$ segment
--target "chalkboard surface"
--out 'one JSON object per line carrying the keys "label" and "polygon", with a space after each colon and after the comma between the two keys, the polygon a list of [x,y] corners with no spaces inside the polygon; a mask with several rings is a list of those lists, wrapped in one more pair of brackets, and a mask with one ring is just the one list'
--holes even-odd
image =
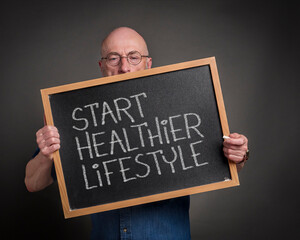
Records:
{"label": "chalkboard surface", "polygon": [[51,109],[48,123],[52,123],[58,128],[61,138],[61,148],[55,158],[55,166],[58,173],[63,203],[66,217],[70,217],[158,200],[194,193],[184,190],[191,189],[198,193],[206,189],[195,190],[195,187],[212,186],[215,182],[224,184],[213,188],[220,188],[237,185],[238,181],[235,169],[224,156],[222,150],[223,134],[227,124],[226,117],[223,126],[219,111],[220,105],[217,99],[212,73],[214,58],[209,58],[207,63],[199,59],[195,67],[195,61],[191,62],[191,68],[185,65],[182,70],[182,64],[171,65],[175,70],[169,71],[169,66],[150,70],[142,71],[137,75],[125,74],[129,77],[121,79],[111,77],[107,83],[102,84],[106,78],[98,79],[97,83],[89,81],[82,82],[79,88],[78,83],[44,90],[45,100],[50,105],[45,107],[46,112]]}

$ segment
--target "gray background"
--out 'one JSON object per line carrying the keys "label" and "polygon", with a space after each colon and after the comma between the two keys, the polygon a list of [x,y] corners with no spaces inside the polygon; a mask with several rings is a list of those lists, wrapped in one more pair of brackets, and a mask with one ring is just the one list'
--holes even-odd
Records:
{"label": "gray background", "polygon": [[28,193],[24,185],[24,171],[26,164],[36,148],[35,133],[43,124],[43,111],[39,89],[101,77],[97,62],[100,56],[100,43],[104,36],[117,26],[129,26],[141,33],[147,41],[154,67],[212,56],[216,57],[231,132],[242,132],[250,139],[251,159],[240,174],[241,187],[215,191],[196,195],[191,197],[191,230],[193,239],[296,239],[300,237],[299,226],[299,134],[299,74],[297,70],[299,59],[299,9],[294,1],[153,1],[12,1],[1,4],[1,68],[0,103],[1,115],[0,119],[1,133],[0,143],[1,149],[0,174],[1,194],[1,235],[11,239],[29,237],[33,239],[88,239],[90,228],[89,217],[80,217],[64,221],[57,184],[37,193]]}

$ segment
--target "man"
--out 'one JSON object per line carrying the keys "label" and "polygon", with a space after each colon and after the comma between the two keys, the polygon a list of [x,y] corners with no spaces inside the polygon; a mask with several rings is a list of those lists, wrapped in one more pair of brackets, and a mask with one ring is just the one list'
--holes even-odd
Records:
{"label": "man", "polygon": [[[189,210],[189,196],[178,198],[142,205],[92,215],[93,230],[91,235],[92,239],[147,239],[162,240],[190,239]],[[143,70],[152,67],[152,59],[149,55],[146,43],[142,37],[135,30],[125,27],[114,29],[104,40],[101,47],[101,53],[102,57],[99,63],[103,76],[108,76]],[[53,153],[60,148],[60,141],[58,129],[53,126],[45,126],[36,132],[36,139],[40,152],[26,165],[26,172],[25,183],[28,190],[32,192],[41,190],[52,184],[53,180],[51,173],[53,165]],[[238,170],[243,167],[248,146],[248,141],[246,137],[239,134],[235,133],[230,135],[230,139],[225,140],[223,150],[226,157],[230,160],[238,164]]]}

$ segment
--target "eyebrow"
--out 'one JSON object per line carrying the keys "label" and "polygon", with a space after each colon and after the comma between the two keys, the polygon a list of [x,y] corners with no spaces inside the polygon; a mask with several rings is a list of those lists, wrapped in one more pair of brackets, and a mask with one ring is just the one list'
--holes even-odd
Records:
{"label": "eyebrow", "polygon": [[[133,51],[128,52],[126,55],[137,52],[141,54],[140,52],[136,50],[131,50]],[[108,55],[113,54],[122,55],[117,52],[111,52],[106,55]]]}
{"label": "eyebrow", "polygon": [[[136,50],[132,50],[134,51],[131,51],[125,55],[128,56],[130,54],[138,52],[136,53],[139,53],[142,57],[146,57],[144,56],[148,57],[148,55],[144,55],[138,51]],[[102,57],[100,58],[105,59],[110,55],[114,55],[112,54],[118,55],[122,57],[122,55],[116,52],[111,52],[107,54],[106,57]]]}

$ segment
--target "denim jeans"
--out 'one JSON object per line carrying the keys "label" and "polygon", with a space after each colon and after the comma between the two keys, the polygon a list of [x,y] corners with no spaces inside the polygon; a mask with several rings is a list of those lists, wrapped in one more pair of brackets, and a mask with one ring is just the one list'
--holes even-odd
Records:
{"label": "denim jeans", "polygon": [[188,196],[141,205],[91,215],[93,227],[91,235],[91,240],[149,240],[190,240],[189,206],[190,200],[189,196]]}

